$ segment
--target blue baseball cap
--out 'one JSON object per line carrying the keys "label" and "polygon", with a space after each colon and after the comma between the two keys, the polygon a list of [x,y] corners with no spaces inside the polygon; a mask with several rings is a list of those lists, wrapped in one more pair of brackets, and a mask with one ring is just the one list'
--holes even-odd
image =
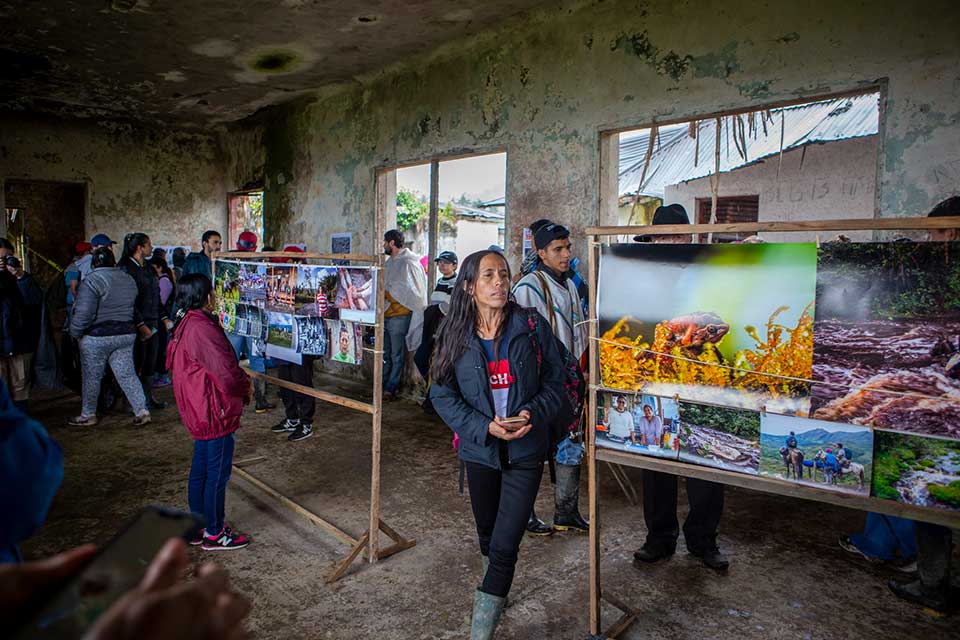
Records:
{"label": "blue baseball cap", "polygon": [[105,234],[97,234],[91,239],[90,243],[93,247],[102,246],[108,246],[116,244],[116,242],[112,240]]}

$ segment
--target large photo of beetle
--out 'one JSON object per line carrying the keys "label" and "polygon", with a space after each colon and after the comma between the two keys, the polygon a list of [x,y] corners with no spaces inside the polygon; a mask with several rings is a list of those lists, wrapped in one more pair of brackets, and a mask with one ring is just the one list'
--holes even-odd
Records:
{"label": "large photo of beetle", "polygon": [[782,414],[806,416],[810,407],[809,392],[813,352],[813,327],[817,253],[814,243],[771,243],[765,244],[621,244],[603,247],[598,278],[598,304],[601,376],[604,387],[757,411],[764,408]]}

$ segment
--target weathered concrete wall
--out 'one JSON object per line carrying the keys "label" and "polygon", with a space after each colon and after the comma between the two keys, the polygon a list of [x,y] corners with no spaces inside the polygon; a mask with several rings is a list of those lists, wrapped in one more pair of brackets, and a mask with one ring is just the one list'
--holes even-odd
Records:
{"label": "weathered concrete wall", "polygon": [[698,2],[613,0],[580,3],[540,14],[395,68],[317,100],[249,123],[258,133],[232,131],[225,137],[235,166],[250,162],[241,157],[248,141],[259,136],[264,143],[263,170],[267,183],[268,238],[328,244],[330,231],[354,230],[364,250],[373,250],[374,168],[465,150],[507,150],[508,256],[518,258],[522,226],[545,214],[568,223],[576,233],[598,220],[599,131],[825,94],[880,84],[887,90],[878,175],[880,216],[920,215],[945,196],[960,192],[960,87],[956,71],[960,62],[960,9],[954,1],[936,0],[920,7],[897,1],[842,3],[814,0],[759,4],[742,0]]}
{"label": "weathered concrete wall", "polygon": [[[820,220],[844,218],[871,218],[874,214],[877,155],[877,136],[869,136],[821,144],[807,145],[805,156],[803,149],[794,149],[784,153],[781,167],[778,156],[769,157],[759,162],[720,176],[719,196],[759,195],[758,219],[762,222],[793,220]],[[711,191],[708,176],[665,188],[665,203],[681,203],[691,215],[695,215],[697,198],[710,199]],[[763,233],[767,241],[813,241],[816,234],[781,234]],[[870,240],[870,231],[846,233],[854,240]],[[821,234],[825,240],[835,234]]]}
{"label": "weathered concrete wall", "polygon": [[119,242],[127,231],[147,232],[154,244],[172,245],[177,244],[199,245],[199,236],[208,228],[226,230],[227,214],[225,178],[225,159],[216,136],[138,129],[126,124],[79,121],[67,121],[6,117],[0,121],[0,179],[53,180],[86,184],[85,234],[87,238],[103,231]]}

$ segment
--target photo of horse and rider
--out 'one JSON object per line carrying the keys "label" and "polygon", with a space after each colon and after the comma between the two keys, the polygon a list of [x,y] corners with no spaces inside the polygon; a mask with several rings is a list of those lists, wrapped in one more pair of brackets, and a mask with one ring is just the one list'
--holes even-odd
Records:
{"label": "photo of horse and rider", "polygon": [[874,434],[869,427],[816,420],[767,413],[761,417],[761,450],[760,473],[766,475],[832,490],[869,495],[871,486]]}

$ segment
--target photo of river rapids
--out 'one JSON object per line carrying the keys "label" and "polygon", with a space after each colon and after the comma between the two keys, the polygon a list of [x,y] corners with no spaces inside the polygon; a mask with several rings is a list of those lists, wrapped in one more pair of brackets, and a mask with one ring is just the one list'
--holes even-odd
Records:
{"label": "photo of river rapids", "polygon": [[833,243],[821,245],[818,254],[817,296],[814,327],[813,379],[823,383],[812,387],[810,418],[960,439],[960,248],[957,243],[894,242],[890,243]]}
{"label": "photo of river rapids", "polygon": [[877,431],[875,440],[873,493],[875,497],[894,500],[918,506],[960,510],[960,442],[889,432]]}

